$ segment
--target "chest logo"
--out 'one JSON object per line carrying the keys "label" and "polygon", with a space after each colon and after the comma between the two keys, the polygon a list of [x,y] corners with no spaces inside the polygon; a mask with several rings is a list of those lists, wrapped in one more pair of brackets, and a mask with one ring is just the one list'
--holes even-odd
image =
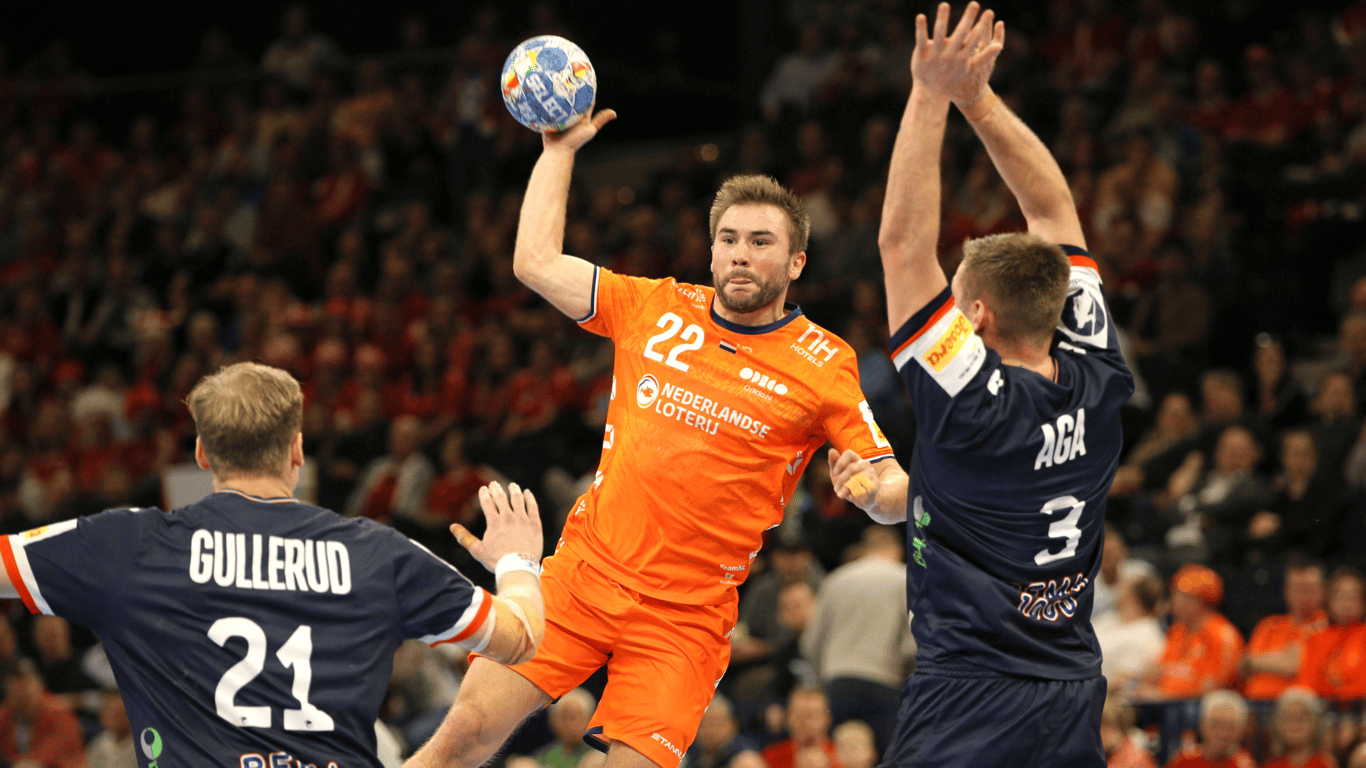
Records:
{"label": "chest logo", "polygon": [[789,390],[787,385],[776,380],[763,373],[745,366],[739,373],[740,378],[748,382],[752,382],[758,388],[773,392],[778,395],[786,395]]}
{"label": "chest logo", "polygon": [[639,382],[637,388],[636,397],[638,406],[642,408],[648,408],[654,403],[658,396],[660,388],[657,380],[653,375],[647,374]]}

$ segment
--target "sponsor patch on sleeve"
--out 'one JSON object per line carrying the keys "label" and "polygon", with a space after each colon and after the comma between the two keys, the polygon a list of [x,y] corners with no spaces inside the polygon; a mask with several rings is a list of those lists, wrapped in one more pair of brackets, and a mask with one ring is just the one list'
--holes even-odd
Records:
{"label": "sponsor patch on sleeve", "polygon": [[986,358],[985,347],[964,314],[955,307],[950,307],[946,312],[932,319],[930,324],[897,351],[893,359],[898,370],[903,370],[913,357],[950,396],[956,396],[981,368]]}
{"label": "sponsor patch on sleeve", "polygon": [[23,532],[19,536],[23,543],[27,544],[49,538],[74,529],[78,521],[74,519],[43,526]]}

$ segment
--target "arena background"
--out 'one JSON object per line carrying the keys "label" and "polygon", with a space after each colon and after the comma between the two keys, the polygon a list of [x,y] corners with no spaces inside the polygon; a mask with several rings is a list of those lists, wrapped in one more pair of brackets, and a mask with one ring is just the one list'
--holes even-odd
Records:
{"label": "arena background", "polygon": [[[388,519],[487,584],[488,577],[444,537],[441,522],[467,514],[470,481],[500,474],[544,494],[548,538],[597,459],[607,361],[604,346],[507,280],[516,203],[539,141],[504,114],[492,70],[516,41],[550,30],[579,42],[599,69],[599,104],[622,114],[583,154],[570,211],[571,243],[595,246],[585,257],[631,272],[709,281],[697,240],[716,181],[735,170],[763,170],[803,189],[826,218],[794,295],[813,319],[844,335],[857,350],[873,409],[905,463],[915,434],[898,380],[888,374],[875,236],[887,147],[867,138],[878,118],[897,124],[907,63],[885,35],[933,4],[882,1],[524,2],[331,4],[310,6],[311,28],[332,39],[341,55],[328,69],[336,99],[297,140],[303,160],[259,159],[253,170],[230,170],[233,110],[256,121],[271,79],[260,71],[262,54],[280,35],[283,4],[32,5],[0,34],[0,530],[11,532],[118,504],[163,502],[163,478],[187,461],[194,436],[180,403],[186,380],[244,356],[287,366],[314,392],[343,392],[309,416],[310,500]],[[1366,230],[1366,2],[1231,0],[1183,4],[1161,0],[1024,0],[992,4],[1011,36],[994,85],[1057,154],[1077,192],[1085,225],[1147,388],[1129,407],[1125,486],[1116,490],[1110,517],[1134,551],[1166,577],[1190,555],[1169,545],[1181,498],[1200,496],[1209,472],[1174,493],[1171,478],[1192,452],[1213,463],[1221,434],[1234,423],[1251,428],[1262,505],[1279,514],[1282,532],[1194,555],[1216,567],[1228,586],[1222,610],[1246,637],[1261,618],[1284,609],[1278,587],[1287,559],[1307,555],[1337,566],[1366,563],[1366,441],[1359,439],[1366,382]],[[797,565],[765,555],[745,593],[751,632],[769,645],[721,685],[736,700],[737,728],[754,747],[782,737],[785,692],[819,676],[797,649],[802,621],[777,617],[780,587],[819,579],[855,554],[867,519],[833,498],[815,466],[772,543]],[[357,201],[333,199],[340,172],[329,164],[334,111],[352,95],[365,60],[376,62],[389,86],[417,72],[426,99],[411,108],[429,135],[435,175],[395,182],[387,126],[359,158],[373,178]],[[1020,226],[1017,212],[957,116],[945,144],[944,265],[964,237]],[[69,671],[98,647],[79,627],[65,651],[11,602],[0,630],[0,657],[38,656],[52,690],[71,695],[89,737],[98,732],[98,680]],[[419,740],[458,686],[459,661],[407,649],[384,718],[410,742]],[[834,67],[805,102],[762,108],[764,91],[809,24],[824,37]],[[390,455],[425,459],[442,493],[410,488],[382,501],[363,486],[366,470]],[[1313,494],[1293,494],[1279,439],[1292,427],[1309,432],[1317,449]],[[283,214],[225,245],[213,216],[261,213],[263,189],[283,176]],[[469,144],[447,78],[453,68],[469,83],[488,82],[478,142]],[[77,181],[74,127],[91,125],[109,166]],[[1137,135],[1171,172],[1141,166],[1142,184],[1121,183]],[[514,741],[512,752],[532,753],[550,738],[542,719]],[[1165,711],[1148,711],[1160,755],[1174,746]],[[1198,74],[1209,61],[1222,73],[1221,102],[1202,92]],[[410,455],[391,447],[403,416],[418,416]],[[95,306],[137,311],[148,323],[91,318]],[[352,263],[352,292],[332,292],[337,262]],[[309,85],[286,94],[300,112],[319,103]],[[151,149],[136,147],[130,132],[150,116]],[[1080,29],[1092,29],[1095,56],[1077,61]],[[1259,107],[1250,93],[1269,71],[1272,100]],[[1253,361],[1274,347],[1287,365],[1260,369]],[[689,768],[716,768],[715,755],[693,756]],[[343,209],[336,219],[314,222],[330,201]],[[363,414],[365,392],[378,395],[379,412]],[[301,233],[289,227],[300,215],[317,226]],[[1157,417],[1174,395],[1171,424]],[[1171,29],[1190,38],[1165,48]],[[403,29],[426,31],[405,47]],[[1335,746],[1343,759],[1359,736]]]}

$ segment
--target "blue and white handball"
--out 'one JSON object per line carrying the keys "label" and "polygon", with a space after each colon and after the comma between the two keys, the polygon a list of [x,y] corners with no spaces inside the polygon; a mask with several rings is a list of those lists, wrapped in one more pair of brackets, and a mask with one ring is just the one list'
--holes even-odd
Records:
{"label": "blue and white handball", "polygon": [[527,40],[516,46],[506,59],[502,72],[501,86],[504,102],[515,119],[526,127],[542,132],[556,132],[566,130],[579,122],[592,109],[596,94],[596,73],[584,52],[573,42],[557,36],[539,36]]}

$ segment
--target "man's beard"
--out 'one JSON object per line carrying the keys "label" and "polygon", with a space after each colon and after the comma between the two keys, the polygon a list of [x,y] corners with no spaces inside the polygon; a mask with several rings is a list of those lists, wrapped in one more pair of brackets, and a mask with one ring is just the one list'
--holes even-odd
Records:
{"label": "man's beard", "polygon": [[[714,284],[717,298],[728,311],[742,314],[754,312],[774,302],[787,286],[787,281],[765,281],[752,271],[744,269],[736,269],[728,273],[724,282],[718,277],[714,276]],[[749,280],[757,290],[747,296],[734,297],[725,291],[726,285],[735,278],[743,278]]]}

